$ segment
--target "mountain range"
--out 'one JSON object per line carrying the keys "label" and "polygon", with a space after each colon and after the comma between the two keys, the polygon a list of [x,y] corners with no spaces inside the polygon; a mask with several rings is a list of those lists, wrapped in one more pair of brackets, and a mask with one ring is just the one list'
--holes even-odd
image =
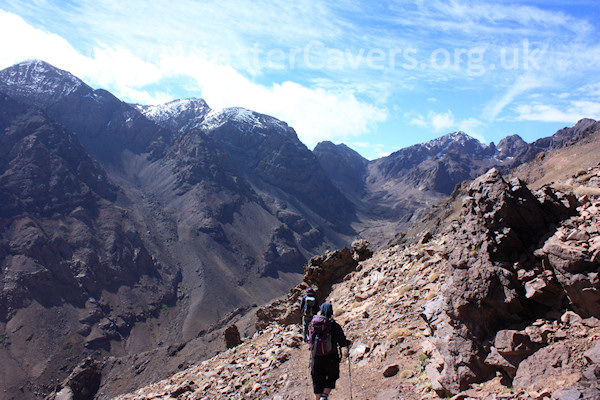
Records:
{"label": "mountain range", "polygon": [[432,205],[450,196],[459,182],[476,177],[493,166],[504,172],[551,150],[570,145],[597,130],[598,122],[587,119],[528,145],[516,135],[487,146],[459,131],[426,143],[405,148],[377,160],[367,160],[345,145],[322,142],[311,152],[284,121],[239,107],[213,111],[202,99],[187,99],[154,106],[127,104],[103,89],[94,89],[71,74],[36,59],[0,71],[0,259],[2,287],[0,293],[0,360],[5,370],[0,385],[10,399],[38,398],[52,391],[57,380],[63,379],[85,357],[131,359],[158,346],[170,346],[195,340],[233,310],[260,305],[286,292],[302,279],[302,266],[315,255],[348,245],[356,236],[369,240],[377,248],[419,220]]}

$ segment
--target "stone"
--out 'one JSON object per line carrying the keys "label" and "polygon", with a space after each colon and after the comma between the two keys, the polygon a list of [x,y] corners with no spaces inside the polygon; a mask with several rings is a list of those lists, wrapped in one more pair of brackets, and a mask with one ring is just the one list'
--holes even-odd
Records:
{"label": "stone", "polygon": [[242,343],[240,336],[239,330],[235,324],[233,324],[228,327],[225,330],[223,334],[224,335],[225,345],[227,349],[233,348],[237,346]]}
{"label": "stone", "polygon": [[541,349],[520,363],[515,377],[513,380],[513,387],[517,390],[534,390],[538,391],[548,388],[550,383],[557,388],[562,388],[577,381],[578,377],[570,362],[570,349],[563,343],[561,342]]}
{"label": "stone", "polygon": [[349,354],[350,354],[351,359],[355,360],[360,359],[365,356],[365,354],[369,352],[370,350],[369,346],[366,346],[368,345],[361,343],[356,344],[358,345],[352,346],[352,347]]}
{"label": "stone", "polygon": [[582,321],[584,325],[590,328],[595,328],[600,327],[600,319],[599,319],[595,317],[591,317],[587,318]]}
{"label": "stone", "polygon": [[556,284],[548,282],[548,280],[541,277],[535,277],[535,278],[525,283],[525,288],[526,292],[525,297],[534,300],[539,303],[552,307],[559,307],[563,301],[564,293],[562,289]]}
{"label": "stone", "polygon": [[528,335],[519,331],[513,330],[501,330],[495,335],[494,345],[498,352],[503,355],[528,355],[533,353],[538,348],[531,341]]}
{"label": "stone", "polygon": [[62,389],[55,395],[54,400],[73,400],[73,393],[70,387],[66,387]]}
{"label": "stone", "polygon": [[566,311],[561,317],[561,322],[567,325],[577,324],[582,323],[583,320],[582,317],[575,313],[571,311]]}
{"label": "stone", "polygon": [[509,377],[514,378],[518,367],[519,362],[522,361],[522,357],[504,355],[500,354],[496,348],[492,347],[491,351],[485,360],[485,364],[502,370],[506,372]]}
{"label": "stone", "polygon": [[55,393],[48,396],[47,400],[93,400],[100,386],[101,378],[101,366],[91,358],[87,358],[76,367],[65,381],[63,381]]}
{"label": "stone", "polygon": [[568,388],[566,389],[562,389],[552,394],[552,398],[555,400],[577,400],[581,398],[581,393],[579,390],[572,388]]}
{"label": "stone", "polygon": [[397,364],[395,364],[387,366],[383,372],[383,376],[387,378],[387,377],[391,377],[396,375],[399,371],[399,367]]}
{"label": "stone", "polygon": [[585,352],[584,355],[588,362],[588,363],[595,364],[600,364],[600,341],[596,341],[592,346],[592,347]]}

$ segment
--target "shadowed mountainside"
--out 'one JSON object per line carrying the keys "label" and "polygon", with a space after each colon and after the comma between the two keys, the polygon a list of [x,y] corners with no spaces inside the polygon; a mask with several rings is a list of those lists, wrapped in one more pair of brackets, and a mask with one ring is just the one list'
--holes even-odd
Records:
{"label": "shadowed mountainside", "polygon": [[347,245],[358,235],[374,240],[376,248],[409,223],[416,223],[427,207],[450,194],[457,181],[474,177],[492,165],[507,170],[545,150],[568,146],[576,139],[584,142],[597,123],[588,119],[530,146],[515,135],[488,147],[460,132],[399,151],[383,159],[368,161],[346,146],[322,143],[311,153],[285,122],[240,107],[212,111],[202,99],[187,99],[156,106],[130,105],[101,89],[93,89],[69,73],[35,59],[0,71],[0,257],[2,286],[0,296],[0,356],[6,372],[0,384],[8,399],[31,399],[47,394],[73,370],[72,380],[89,373],[105,395],[119,393],[167,375],[222,349],[217,339],[224,320],[245,320],[244,334],[253,334],[247,311],[280,295],[302,279],[302,265],[316,254]]}

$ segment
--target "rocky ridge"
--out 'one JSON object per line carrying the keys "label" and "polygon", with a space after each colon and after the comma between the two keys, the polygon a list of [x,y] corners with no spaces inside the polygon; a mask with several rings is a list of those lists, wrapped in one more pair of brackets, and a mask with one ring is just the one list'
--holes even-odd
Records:
{"label": "rocky ridge", "polygon": [[[326,178],[315,158],[284,122],[240,108],[212,114],[208,120],[219,124],[196,126],[210,111],[202,100],[180,101],[153,111],[161,126],[132,105],[123,102],[105,90],[93,89],[71,74],[36,59],[0,71],[0,206],[0,281],[0,358],[8,373],[0,378],[0,388],[7,399],[33,399],[48,393],[84,358],[116,357],[121,361],[105,364],[102,375],[121,392],[132,389],[134,384],[176,371],[180,362],[164,371],[160,361],[152,361],[152,350],[162,345],[176,346],[193,340],[229,312],[273,299],[301,280],[302,264],[314,254],[345,244],[349,236],[333,227],[339,220],[332,217],[349,214],[341,207],[321,208],[315,187],[340,206],[344,198]],[[225,146],[224,140],[246,147],[245,159],[235,159]],[[122,371],[137,363],[145,368],[135,370],[138,381],[113,378],[130,375]],[[203,357],[214,354],[216,346],[206,343],[200,353]]]}
{"label": "rocky ridge", "polygon": [[419,225],[430,207],[452,194],[457,185],[466,180],[473,179],[493,167],[504,173],[547,152],[567,147],[588,139],[600,130],[600,123],[590,119],[582,119],[572,127],[561,129],[553,135],[528,144],[518,135],[507,136],[497,144],[486,145],[462,132],[450,133],[439,138],[399,150],[385,157],[369,161],[359,158],[343,145],[335,145],[325,142],[316,146],[314,152],[329,177],[349,198],[357,209],[358,221],[355,226],[361,235],[377,245],[383,244],[396,233],[409,230],[415,225]]}
{"label": "rocky ridge", "polygon": [[[186,100],[155,107],[146,116],[143,109],[123,102],[104,90],[91,88],[70,74],[37,60],[0,71],[0,91],[7,94],[1,115],[21,101],[36,108],[9,126],[3,126],[0,155],[2,159],[2,210],[6,212],[0,244],[3,283],[0,357],[7,373],[0,383],[8,398],[32,398],[48,392],[85,356],[99,360],[112,355],[104,367],[101,394],[119,393],[186,367],[185,356],[200,348],[190,359],[195,361],[215,352],[196,342],[208,326],[230,310],[270,300],[300,280],[301,264],[314,254],[346,244],[360,228],[353,198],[334,186],[314,155],[300,142],[292,128],[274,118],[239,108],[211,112],[202,100]],[[369,182],[377,221],[411,218],[410,207],[393,195],[406,193],[426,205],[432,200],[427,184],[408,189],[391,175]],[[428,144],[429,154],[412,177],[434,183],[448,171],[448,166],[470,167],[467,159],[453,153],[481,148],[464,134],[452,134]],[[312,266],[347,264],[350,271],[357,266],[351,251],[319,260]],[[584,137],[589,128],[582,129],[567,128],[555,145],[563,146],[573,134]],[[359,159],[345,148],[346,164]],[[523,146],[515,139],[510,152]],[[382,182],[395,193],[380,191]],[[581,279],[568,270],[567,279]]]}
{"label": "rocky ridge", "polygon": [[[327,299],[334,303],[334,315],[353,342],[351,353],[352,395],[357,398],[395,399],[418,399],[452,395],[454,399],[597,399],[600,392],[600,319],[598,269],[600,209],[599,165],[573,178],[587,193],[578,197],[546,188],[533,193],[517,180],[508,182],[494,169],[472,183],[458,221],[444,233],[423,239],[419,244],[392,247],[376,252],[372,258],[362,261],[334,287]],[[243,338],[242,344],[177,375],[118,399],[208,399],[212,398],[251,399],[268,398],[287,399],[311,398],[307,383],[308,352],[301,340],[299,326],[281,321],[269,324],[252,338]],[[349,376],[343,363],[342,375],[331,399],[349,398]],[[288,295],[287,309],[293,310],[297,305],[299,287]],[[545,229],[533,236],[528,229],[532,228]],[[285,309],[283,299],[275,307]]]}

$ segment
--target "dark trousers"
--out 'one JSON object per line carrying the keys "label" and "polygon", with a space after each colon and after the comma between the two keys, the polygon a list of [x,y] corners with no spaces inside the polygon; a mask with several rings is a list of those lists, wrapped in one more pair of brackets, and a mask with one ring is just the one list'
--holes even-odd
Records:
{"label": "dark trousers", "polygon": [[339,377],[339,364],[340,360],[337,354],[333,354],[324,356],[314,356],[312,360],[311,369],[311,373],[313,384],[313,392],[316,394],[321,394],[325,388],[334,389],[336,381]]}

